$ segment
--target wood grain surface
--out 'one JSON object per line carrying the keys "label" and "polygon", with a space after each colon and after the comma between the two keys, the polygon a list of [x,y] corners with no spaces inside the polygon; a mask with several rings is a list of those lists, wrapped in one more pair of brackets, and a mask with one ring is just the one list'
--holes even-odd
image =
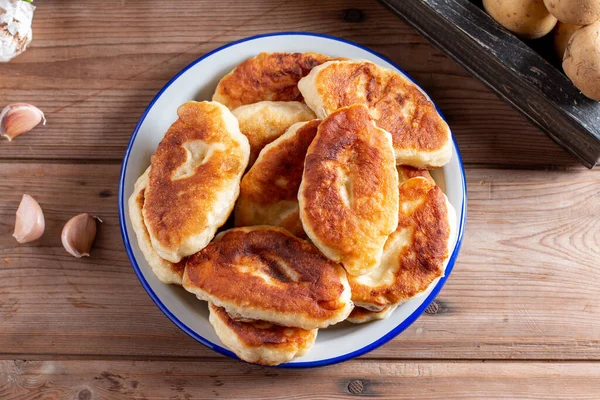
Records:
{"label": "wood grain surface", "polygon": [[161,363],[128,361],[56,361],[30,362],[18,360],[0,362],[0,397],[8,399],[21,398],[35,398],[43,390],[46,400],[84,400],[106,398],[122,400],[137,399],[172,399],[179,400],[211,398],[238,399],[259,399],[267,397],[287,399],[292,388],[309,388],[314,395],[305,395],[307,399],[336,399],[346,397],[373,397],[381,399],[408,399],[412,400],[439,399],[564,399],[564,394],[569,393],[569,399],[592,399],[588,394],[600,392],[600,367],[596,363],[492,362],[381,362],[353,361],[341,365],[308,370],[276,369],[212,360],[200,362],[165,362]]}
{"label": "wood grain surface", "polygon": [[[587,171],[531,124],[374,0],[342,1],[156,1],[45,0],[37,3],[32,46],[25,54],[0,67],[0,106],[25,100],[45,110],[49,123],[10,142],[0,140],[0,361],[0,399],[160,399],[293,397],[311,399],[361,396],[420,399],[521,399],[596,398],[600,390],[600,302],[598,268],[600,253],[600,171]],[[453,129],[466,166],[469,192],[468,219],[462,252],[452,274],[437,300],[437,313],[425,314],[400,336],[361,359],[331,367],[301,371],[261,368],[225,359],[185,335],[160,312],[140,285],[125,254],[119,230],[117,200],[120,163],[131,133],[149,101],[166,82],[182,68],[206,52],[231,41],[255,34],[283,30],[303,30],[339,36],[373,48],[404,68],[426,88],[443,111]],[[90,212],[104,219],[90,258],[76,259],[67,254],[60,242],[60,230],[69,217],[81,212]],[[47,230],[39,241],[19,246],[12,237],[16,209],[23,192],[35,197],[45,211]]]}
{"label": "wood grain surface", "polygon": [[[24,160],[63,159],[119,161],[123,155],[131,133],[145,108],[163,85],[180,70],[206,52],[237,39],[271,31],[309,31],[339,36],[369,47],[394,61],[422,84],[447,117],[467,163],[515,167],[547,167],[551,165],[577,165],[576,161],[515,111],[446,57],[384,7],[371,0],[352,1],[338,0],[329,1],[309,0],[300,2],[278,1],[177,1],[177,7],[166,1],[124,2],[112,0],[102,1],[47,0],[38,8],[34,21],[35,39],[27,52],[10,63],[0,65],[0,104],[18,101],[32,102],[46,112],[49,125],[10,144],[4,143],[0,146],[0,158]],[[346,11],[350,8],[362,11],[358,21],[353,22]],[[531,156],[532,148],[537,152],[536,157]]]}
{"label": "wood grain surface", "polygon": [[[600,251],[600,202],[600,171],[587,171],[582,168],[566,171],[495,170],[472,168],[467,173],[469,193],[468,218],[463,249],[450,279],[438,298],[440,309],[436,315],[426,315],[396,340],[372,353],[368,357],[396,358],[481,359],[575,359],[600,360],[600,278],[597,270]],[[118,227],[117,198],[118,165],[34,164],[0,163],[0,190],[6,194],[0,207],[0,351],[10,357],[20,354],[33,354],[46,357],[63,354],[92,356],[181,357],[210,356],[211,352],[182,333],[162,314],[143,291],[124,252]],[[90,212],[104,219],[90,259],[77,260],[66,253],[60,242],[60,230],[69,217],[81,212]],[[38,242],[19,246],[10,235],[21,192],[36,197],[45,211],[48,231]]]}

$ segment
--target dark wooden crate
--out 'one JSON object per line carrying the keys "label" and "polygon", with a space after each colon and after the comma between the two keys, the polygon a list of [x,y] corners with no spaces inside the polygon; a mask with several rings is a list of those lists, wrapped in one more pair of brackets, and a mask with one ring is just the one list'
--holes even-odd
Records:
{"label": "dark wooden crate", "polygon": [[386,6],[413,26],[416,30],[537,125],[560,145],[575,156],[588,168],[593,168],[600,160],[600,103],[586,98],[561,71],[559,61],[545,60],[536,50],[536,44],[528,45],[498,24],[482,10],[480,6],[469,0],[379,0]]}

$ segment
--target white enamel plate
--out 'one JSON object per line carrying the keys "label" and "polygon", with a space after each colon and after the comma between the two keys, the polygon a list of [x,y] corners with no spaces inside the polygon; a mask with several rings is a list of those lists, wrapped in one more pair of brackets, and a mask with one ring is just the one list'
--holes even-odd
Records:
{"label": "white enamel plate", "polygon": [[[157,305],[178,327],[198,341],[219,353],[235,358],[234,354],[225,348],[214,332],[208,320],[207,304],[181,288],[161,283],[152,273],[139,248],[130,221],[126,202],[131,194],[136,180],[150,164],[150,158],[168,128],[177,119],[176,112],[179,105],[191,100],[209,100],[219,80],[241,62],[262,52],[319,52],[330,56],[369,60],[384,67],[392,68],[404,73],[392,63],[374,52],[358,45],[338,38],[306,33],[278,33],[248,38],[229,44],[203,56],[187,67],[164,86],[147,108],[131,137],[123,163],[119,191],[119,217],[124,244],[134,269],[146,291]],[[444,276],[423,295],[399,306],[389,319],[360,325],[344,323],[319,331],[316,343],[307,355],[282,366],[289,367],[310,367],[326,365],[351,359],[366,353],[389,341],[408,327],[425,309],[440,291],[455,263],[460,247],[466,215],[466,187],[464,171],[458,149],[454,143],[453,157],[448,165],[433,172],[434,179],[445,192],[457,212],[457,228],[454,250]]]}

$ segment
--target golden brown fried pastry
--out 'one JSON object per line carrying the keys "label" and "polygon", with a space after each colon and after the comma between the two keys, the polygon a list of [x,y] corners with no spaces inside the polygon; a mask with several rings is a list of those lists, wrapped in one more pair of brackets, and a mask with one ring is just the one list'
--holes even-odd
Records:
{"label": "golden brown fried pastry", "polygon": [[355,105],[333,112],[319,125],[317,135],[309,147],[305,162],[304,171],[299,193],[300,218],[306,233],[313,243],[330,259],[343,264],[349,274],[360,275],[368,272],[379,264],[387,237],[396,229],[398,213],[398,179],[390,134],[375,126],[365,105]]}
{"label": "golden brown fried pastry", "polygon": [[235,210],[235,226],[269,225],[282,227],[299,237],[306,237],[299,218],[298,201],[298,192],[302,178],[305,157],[308,147],[315,137],[320,121],[314,120],[295,124],[283,135],[265,147],[254,165],[242,179],[241,184],[240,194]]}
{"label": "golden brown fried pastry", "polygon": [[340,265],[327,259],[311,244],[294,236],[282,228],[261,226],[257,227],[236,228],[220,233],[210,245],[187,259],[182,286],[202,300],[206,300],[226,309],[232,317],[267,321],[275,324],[306,329],[324,328],[346,319],[353,307],[345,271]]}
{"label": "golden brown fried pastry", "polygon": [[249,166],[253,165],[261,150],[268,144],[279,137],[292,125],[299,122],[309,121],[316,118],[314,113],[304,103],[298,102],[282,102],[262,101],[262,102],[241,106],[232,111],[235,117],[238,119],[241,132],[247,137],[250,145],[250,155]]}
{"label": "golden brown fried pastry", "polygon": [[158,255],[152,246],[150,238],[143,219],[142,211],[144,203],[144,194],[148,184],[148,179],[150,167],[138,179],[135,184],[133,192],[128,201],[130,217],[131,222],[137,238],[139,247],[152,270],[159,280],[167,284],[174,284],[181,285],[185,262],[173,263],[163,259]]}
{"label": "golden brown fried pastry", "polygon": [[206,246],[213,237],[217,229],[227,220],[239,193],[239,182],[248,162],[249,146],[247,138],[240,132],[237,120],[225,106],[215,102],[188,102],[178,108],[179,119],[171,125],[152,158],[148,186],[145,192],[143,216],[153,247],[161,258],[174,263]]}
{"label": "golden brown fried pastry", "polygon": [[427,169],[419,169],[407,166],[403,166],[399,165],[397,168],[399,179],[399,184],[403,183],[409,179],[416,177],[423,177],[431,183],[435,185],[435,182]]}
{"label": "golden brown fried pastry", "polygon": [[399,73],[379,66],[370,61],[331,61],[314,68],[311,73],[300,81],[298,86],[307,104],[316,113],[318,118],[324,118],[339,108],[357,104],[367,105],[373,118],[379,127],[391,133],[397,162],[419,168],[437,167],[442,166],[450,160],[452,153],[452,141],[449,127],[437,111],[434,105],[418,87]]}
{"label": "golden brown fried pastry", "polygon": [[276,365],[290,361],[307,353],[314,344],[318,329],[307,330],[276,325],[263,321],[243,321],[237,320],[228,315],[224,308],[209,303],[209,320],[220,340],[241,359],[248,362],[266,365]]}
{"label": "golden brown fried pastry", "polygon": [[399,219],[396,231],[390,236],[385,245],[383,257],[380,264],[368,274],[356,277],[348,276],[352,291],[352,297],[356,305],[374,311],[379,311],[387,307],[398,305],[425,292],[443,274],[452,250],[456,215],[446,197],[438,187],[421,176],[407,180],[399,188],[400,206]]}
{"label": "golden brown fried pastry", "polygon": [[275,101],[303,101],[297,86],[299,80],[310,72],[312,68],[333,58],[317,53],[286,53],[282,52],[270,53],[263,52],[254,57],[250,58],[239,65],[231,72],[221,79],[211,100],[217,101],[232,109],[236,108],[242,105],[255,103],[266,100]]}
{"label": "golden brown fried pastry", "polygon": [[384,320],[390,317],[393,312],[398,306],[390,306],[384,308],[380,311],[373,311],[360,307],[355,307],[347,319],[350,322],[356,324],[360,324],[378,320]]}

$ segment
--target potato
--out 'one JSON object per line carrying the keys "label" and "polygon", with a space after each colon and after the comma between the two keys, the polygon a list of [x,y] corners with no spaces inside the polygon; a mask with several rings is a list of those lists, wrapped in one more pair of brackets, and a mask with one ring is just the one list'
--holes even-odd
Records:
{"label": "potato", "polygon": [[577,25],[588,25],[600,19],[600,0],[544,0],[547,9],[552,14],[560,21],[566,24]]}
{"label": "potato", "polygon": [[595,100],[600,101],[600,20],[590,25],[582,27],[573,34],[568,44],[564,55],[563,64],[563,70],[581,92],[588,97]]}
{"label": "potato", "polygon": [[518,36],[524,39],[535,39],[543,36],[550,32],[557,23],[557,19],[551,14],[547,10],[542,0],[483,0],[483,4],[484,8],[489,15],[506,28],[514,33]]}
{"label": "potato", "polygon": [[556,26],[554,30],[554,45],[555,51],[560,60],[562,61],[567,45],[569,40],[576,30],[582,27],[579,25],[572,25],[563,23],[559,21]]}

